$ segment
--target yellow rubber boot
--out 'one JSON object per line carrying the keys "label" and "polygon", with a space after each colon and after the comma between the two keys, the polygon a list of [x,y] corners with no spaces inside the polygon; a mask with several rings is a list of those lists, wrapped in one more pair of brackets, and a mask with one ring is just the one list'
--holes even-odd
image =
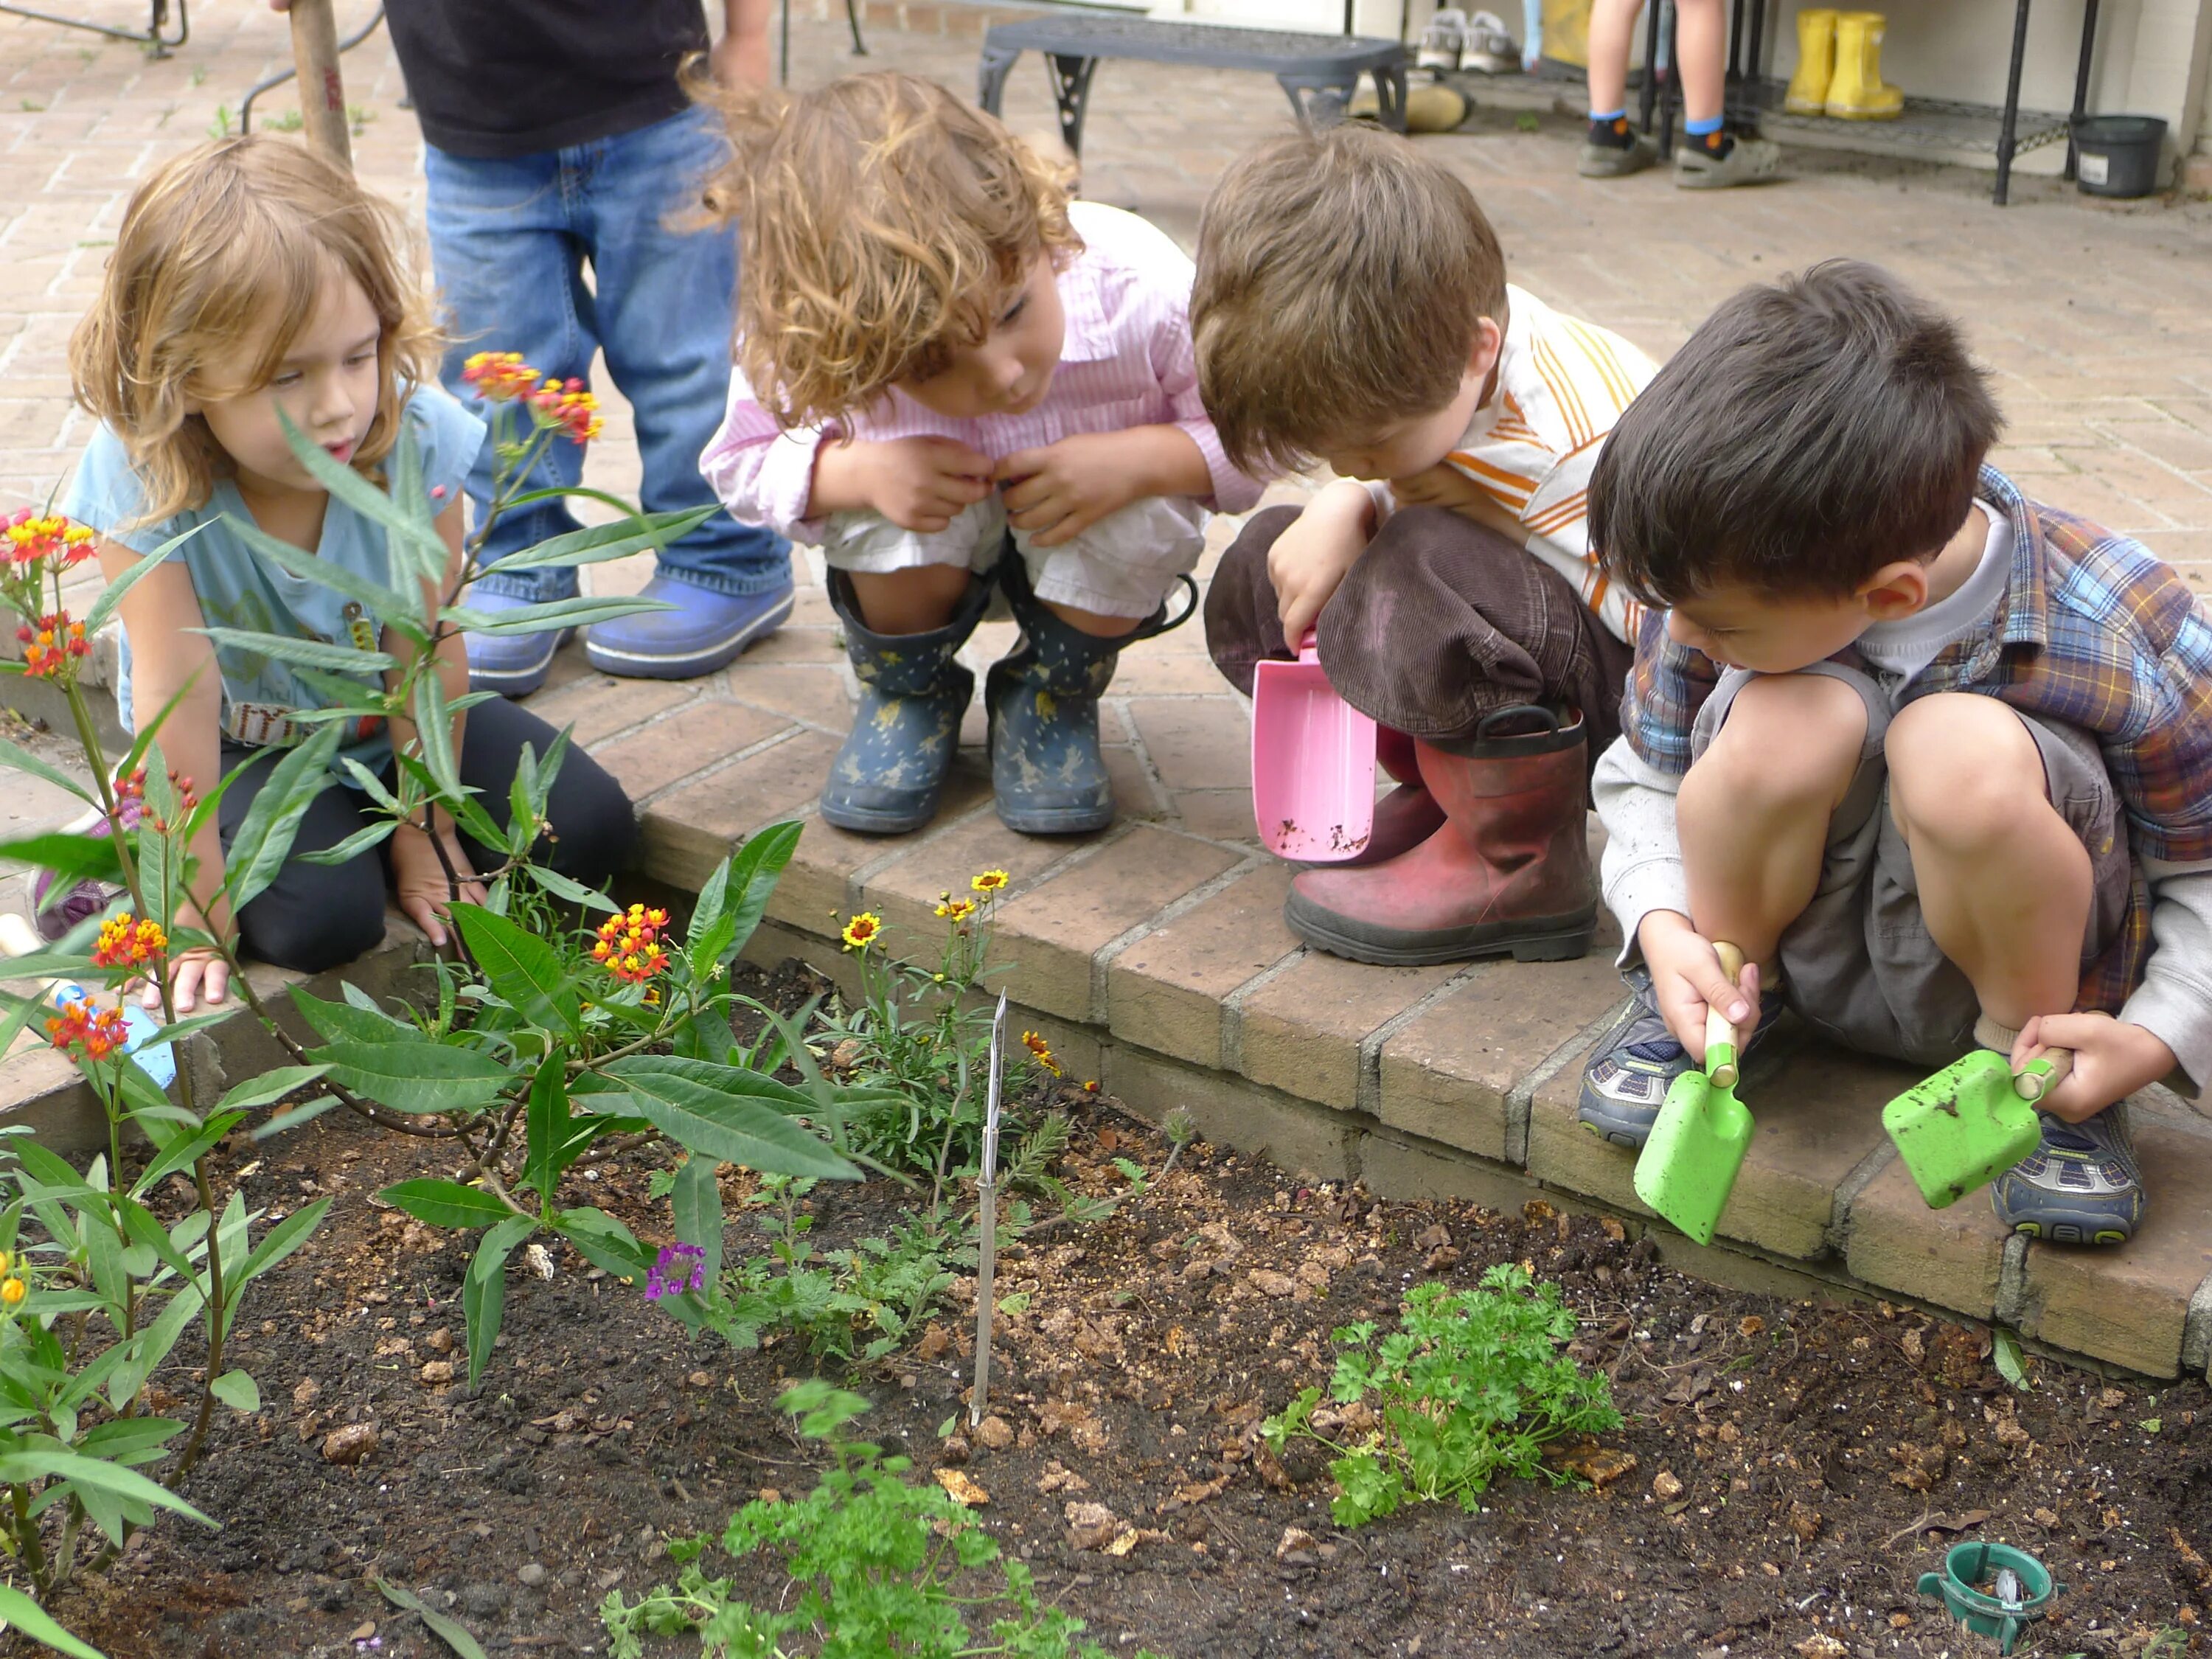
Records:
{"label": "yellow rubber boot", "polygon": [[1901,90],[1881,79],[1880,55],[1887,16],[1875,12],[1840,12],[1837,17],[1835,72],[1826,95],[1826,114],[1842,119],[1875,120],[1895,118],[1901,112],[1904,99]]}
{"label": "yellow rubber boot", "polygon": [[1801,10],[1796,15],[1800,58],[1786,93],[1785,110],[1791,114],[1817,116],[1826,113],[1829,88],[1835,75],[1838,9],[1822,8]]}

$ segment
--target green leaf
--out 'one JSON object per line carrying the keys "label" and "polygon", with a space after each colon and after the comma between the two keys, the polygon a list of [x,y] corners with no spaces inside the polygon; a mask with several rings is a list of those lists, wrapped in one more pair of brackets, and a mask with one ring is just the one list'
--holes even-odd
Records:
{"label": "green leaf", "polygon": [[648,1273],[653,1258],[623,1224],[593,1206],[581,1206],[557,1212],[555,1224],[574,1249],[599,1268],[620,1279],[642,1282]]}
{"label": "green leaf", "polygon": [[[686,937],[696,946],[714,933],[714,965],[724,965],[735,957],[759,925],[774,888],[799,844],[803,827],[797,822],[781,822],[755,833],[703,887]],[[719,932],[722,923],[729,924],[726,937]]]}
{"label": "green leaf", "polygon": [[168,539],[146,555],[119,576],[110,579],[83,621],[87,638],[94,637],[117,610],[124,596],[185,543],[205,529],[211,520],[205,520]]}
{"label": "green leaf", "polygon": [[272,1117],[252,1131],[252,1139],[257,1142],[271,1138],[319,1117],[338,1103],[336,1096],[324,1095]]}
{"label": "green leaf", "polygon": [[486,1190],[444,1179],[418,1178],[386,1188],[379,1194],[380,1198],[431,1225],[452,1228],[476,1228],[494,1224],[514,1214],[510,1206]]}
{"label": "green leaf", "polygon": [[0,1483],[22,1485],[43,1479],[58,1479],[181,1514],[214,1528],[217,1523],[165,1487],[129,1468],[57,1447],[27,1446],[0,1455]]}
{"label": "green leaf", "polygon": [[2022,1352],[2017,1338],[2009,1329],[1994,1325],[1991,1329],[1993,1361],[2001,1376],[2015,1389],[2024,1392],[2033,1392],[2033,1385],[2027,1375]]}
{"label": "green leaf", "polygon": [[660,549],[678,540],[721,509],[711,507],[637,515],[623,522],[588,527],[562,535],[500,560],[501,569],[516,570],[574,566],[606,561],[647,549]]}
{"label": "green leaf", "polygon": [[242,1370],[232,1370],[216,1378],[208,1385],[210,1392],[222,1402],[243,1413],[252,1413],[258,1411],[262,1402],[258,1388],[251,1376]]}
{"label": "green leaf", "polygon": [[541,939],[480,906],[458,902],[450,906],[450,915],[459,929],[470,953],[494,991],[533,1025],[561,1026],[574,1035],[580,1030],[580,1015],[575,983],[553,949]]}
{"label": "green leaf", "polygon": [[249,517],[226,515],[228,527],[244,540],[258,556],[315,586],[331,589],[362,605],[372,617],[380,621],[410,615],[420,610],[419,592],[415,598],[377,582],[336,561],[327,561],[264,531]]}
{"label": "green leaf", "polygon": [[664,601],[611,597],[582,597],[529,605],[492,613],[455,605],[441,611],[440,618],[468,632],[495,636],[523,635],[598,623],[631,615],[675,609]]}
{"label": "green leaf", "polygon": [[[279,416],[287,441],[301,465],[327,491],[414,550],[422,559],[435,557],[435,570],[444,571],[448,553],[434,532],[349,465],[340,462],[305,434],[280,410]],[[414,438],[403,420],[400,444],[412,444]]]}
{"label": "green leaf", "polygon": [[714,1159],[694,1154],[678,1173],[671,1198],[672,1216],[678,1241],[702,1249],[704,1283],[711,1285],[720,1279],[722,1266],[725,1227],[724,1209]]}
{"label": "green leaf", "polygon": [[492,1351],[503,1316],[505,1293],[505,1262],[513,1251],[538,1224],[533,1217],[511,1215],[485,1233],[471,1261],[462,1288],[469,1351],[469,1382],[477,1382]]}
{"label": "green leaf", "polygon": [[332,1199],[325,1197],[297,1212],[269,1231],[234,1274],[226,1277],[225,1297],[234,1306],[246,1284],[281,1262],[303,1245],[330,1209]]}
{"label": "green leaf", "polygon": [[568,1051],[556,1045],[542,1063],[534,1079],[526,1110],[525,1183],[538,1191],[548,1203],[553,1198],[560,1176],[568,1164],[571,1116],[565,1071]]}
{"label": "green leaf", "polygon": [[460,1659],[488,1659],[484,1650],[465,1628],[441,1613],[435,1612],[408,1591],[396,1587],[380,1577],[374,1581],[381,1593],[395,1606],[416,1614],[434,1634],[446,1643]]}
{"label": "green leaf", "polygon": [[434,672],[423,674],[415,688],[415,715],[420,758],[441,793],[450,799],[463,798],[465,793],[458,775],[453,742],[453,715],[447,699],[441,675]]}
{"label": "green leaf", "polygon": [[14,1630],[58,1652],[72,1656],[74,1659],[106,1659],[100,1651],[72,1635],[45,1613],[29,1595],[15,1589],[0,1585],[0,1628]]}
{"label": "green leaf", "polygon": [[[396,1041],[416,1030],[372,1006],[364,1007],[349,999],[345,1003],[332,1003],[316,997],[297,986],[289,988],[292,1000],[311,1028],[327,1041],[349,1040],[378,1044]],[[349,982],[344,988],[349,994],[358,989]]]}
{"label": "green leaf", "polygon": [[120,879],[120,861],[114,840],[107,836],[94,836],[61,832],[46,832],[0,842],[0,858],[54,871],[56,877],[49,902],[59,902],[76,883],[87,879],[113,884]]}
{"label": "green leaf", "polygon": [[39,778],[92,805],[98,806],[97,799],[87,787],[64,772],[13,743],[0,739],[0,766],[21,771]]}
{"label": "green leaf", "polygon": [[[696,1154],[767,1173],[857,1180],[860,1172],[817,1134],[785,1115],[793,1097],[802,1110],[807,1103],[793,1091],[759,1074],[666,1056],[636,1055],[615,1060],[603,1067],[603,1074],[618,1081],[630,1096],[631,1109]],[[726,1073],[718,1088],[696,1080],[702,1072]]]}
{"label": "green leaf", "polygon": [[246,1110],[270,1104],[321,1077],[326,1068],[319,1065],[280,1066],[272,1069],[254,1079],[241,1082],[226,1092],[217,1105],[217,1111]]}
{"label": "green leaf", "polygon": [[207,636],[220,647],[270,658],[289,664],[373,680],[398,667],[398,659],[382,651],[366,651],[311,639],[223,627],[209,626],[190,630]]}
{"label": "green leaf", "polygon": [[325,866],[343,865],[387,839],[397,828],[394,821],[387,819],[372,823],[330,848],[306,852],[296,855],[300,862]]}
{"label": "green leaf", "polygon": [[196,1133],[179,1136],[150,1163],[131,1188],[134,1195],[145,1194],[169,1175],[194,1163],[221,1141],[244,1116],[242,1112],[220,1111]]}
{"label": "green leaf", "polygon": [[589,909],[612,912],[619,908],[602,892],[587,887],[546,866],[533,864],[528,866],[529,876],[542,888],[555,896]]}
{"label": "green leaf", "polygon": [[475,1111],[494,1101],[515,1081],[510,1068],[483,1052],[437,1043],[419,1036],[413,1040],[388,1040],[374,1042],[340,1039],[308,1053],[310,1061],[327,1065],[329,1081],[399,1112],[419,1115]]}
{"label": "green leaf", "polygon": [[325,726],[285,754],[276,763],[247,810],[224,855],[226,884],[234,910],[242,908],[268,888],[289,856],[302,818],[315,799],[333,782],[328,766],[342,736],[337,726]]}

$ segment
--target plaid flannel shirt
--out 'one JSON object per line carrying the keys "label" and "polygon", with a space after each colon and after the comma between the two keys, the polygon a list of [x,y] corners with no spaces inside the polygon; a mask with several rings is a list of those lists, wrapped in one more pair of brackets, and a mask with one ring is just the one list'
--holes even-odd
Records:
{"label": "plaid flannel shirt", "polygon": [[[2094,734],[2124,807],[2136,864],[2130,901],[2119,935],[2084,975],[2076,1008],[2118,1013],[2141,981],[2152,949],[2152,900],[2142,860],[2190,864],[2212,860],[2212,629],[2180,577],[2137,542],[2027,498],[1996,468],[1984,467],[1978,495],[2005,512],[2013,530],[2012,565],[2005,601],[1982,631],[1947,647],[1905,690],[1906,702],[1941,691],[1993,695],[2015,708]],[[1632,750],[1655,770],[1678,775],[1689,769],[1692,725],[1718,677],[1711,660],[1668,638],[1664,611],[1646,617],[1624,700],[1623,729]],[[1835,659],[1865,668],[1856,652],[1848,648]]]}

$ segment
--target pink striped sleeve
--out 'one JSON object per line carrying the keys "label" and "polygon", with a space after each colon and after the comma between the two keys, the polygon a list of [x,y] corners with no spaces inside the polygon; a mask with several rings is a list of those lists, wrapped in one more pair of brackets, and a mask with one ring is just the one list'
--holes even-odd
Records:
{"label": "pink striped sleeve", "polygon": [[1171,409],[1170,422],[1182,429],[1200,449],[1213,483],[1212,508],[1229,514],[1249,510],[1259,500],[1264,486],[1231,466],[1200,396],[1186,300],[1177,302],[1164,295],[1150,341],[1155,374]]}
{"label": "pink striped sleeve", "polygon": [[732,517],[746,524],[763,525],[803,541],[818,541],[821,524],[805,516],[811,493],[813,462],[824,434],[810,428],[786,433],[755,399],[743,373],[733,369],[724,422],[701,456],[702,473]]}

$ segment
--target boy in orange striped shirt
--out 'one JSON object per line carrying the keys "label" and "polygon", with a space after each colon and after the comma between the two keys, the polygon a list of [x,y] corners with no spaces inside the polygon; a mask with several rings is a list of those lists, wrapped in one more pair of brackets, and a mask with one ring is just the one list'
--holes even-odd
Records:
{"label": "boy in orange striped shirt", "polygon": [[1316,947],[1360,960],[1406,965],[1510,952],[1522,961],[1580,956],[1595,930],[1598,894],[1584,840],[1588,769],[1614,736],[1639,613],[1627,595],[1609,585],[1590,551],[1583,497],[1603,440],[1655,366],[1629,343],[1509,286],[1497,237],[1463,181],[1401,138],[1350,125],[1272,139],[1234,162],[1212,194],[1201,225],[1191,312],[1201,394],[1229,457],[1247,471],[1326,463],[1340,476],[1305,505],[1257,513],[1224,556],[1206,602],[1208,647],[1226,678],[1249,694],[1257,659],[1290,657],[1310,630],[1334,686],[1382,726],[1381,762],[1401,786],[1377,805],[1374,836],[1359,860],[1299,874],[1285,912],[1291,929]]}

